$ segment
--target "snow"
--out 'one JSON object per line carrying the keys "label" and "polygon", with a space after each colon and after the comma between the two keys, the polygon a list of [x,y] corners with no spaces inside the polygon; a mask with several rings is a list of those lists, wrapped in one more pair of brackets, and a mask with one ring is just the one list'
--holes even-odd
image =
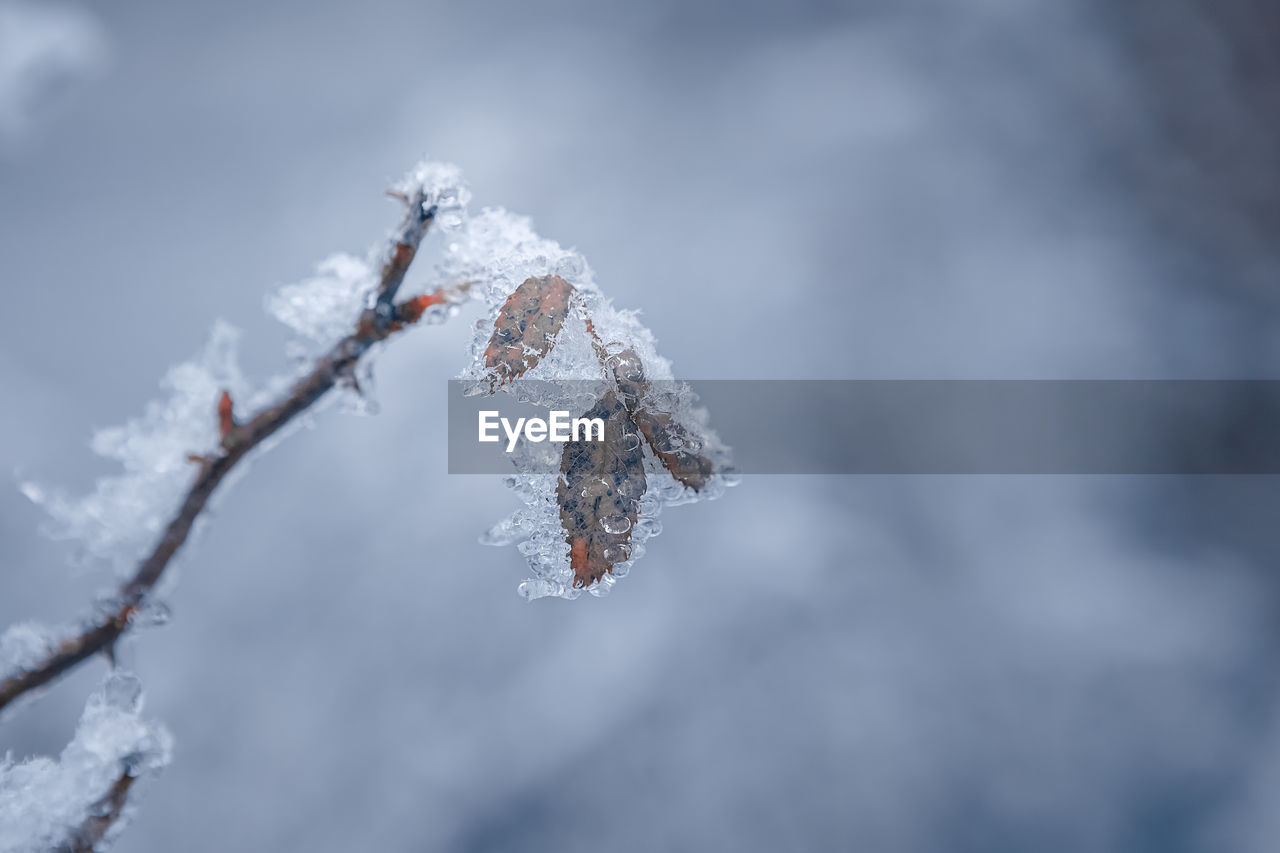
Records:
{"label": "snow", "polygon": [[[347,253],[336,253],[317,264],[316,275],[300,282],[284,285],[268,296],[265,302],[267,311],[301,338],[312,343],[328,345],[351,333],[362,310],[370,306],[379,281],[379,273],[393,240],[380,240],[363,259]],[[437,207],[435,227],[447,233],[458,228],[470,194],[459,168],[452,164],[427,161],[417,165],[391,191],[407,197],[422,193],[426,199],[424,205]]]}
{"label": "snow", "polygon": [[[424,160],[411,169],[393,189],[405,195],[412,195],[421,190],[425,196],[427,205],[435,205],[438,209],[438,215],[458,215],[470,203],[471,193],[459,166],[448,162]],[[440,224],[447,229],[455,227],[460,220],[452,218]]]}
{"label": "snow", "polygon": [[223,388],[229,390],[238,406],[252,397],[235,361],[239,331],[223,322],[217,322],[203,351],[194,359],[171,368],[160,384],[167,397],[149,403],[143,415],[124,425],[98,430],[90,443],[95,454],[120,462],[124,473],[100,478],[90,493],[75,499],[35,482],[23,482],[20,487],[29,499],[45,508],[51,518],[44,531],[53,538],[78,542],[83,560],[108,562],[121,576],[132,570],[140,557],[153,545],[178,505],[196,470],[186,456],[211,452],[218,446],[216,403]]}
{"label": "snow", "polygon": [[[40,757],[16,763],[10,754],[0,760],[0,853],[34,853],[51,849],[67,839],[126,770],[139,779],[156,774],[171,761],[172,737],[163,727],[142,719],[142,685],[135,675],[119,670],[109,673],[88,701],[74,736],[57,760]],[[124,820],[120,820],[112,831],[118,833]]]}
{"label": "snow", "polygon": [[0,679],[29,668],[47,657],[58,645],[59,639],[56,632],[38,623],[32,622],[21,622],[10,627],[0,634]]}
{"label": "snow", "polygon": [[344,253],[330,256],[318,265],[315,276],[300,282],[286,285],[269,295],[266,301],[267,311],[303,338],[316,343],[329,344],[350,333],[355,319],[365,307],[377,284],[377,273],[370,262]]}
{"label": "snow", "polygon": [[501,208],[487,208],[475,217],[462,216],[458,232],[450,242],[440,265],[441,279],[453,282],[473,282],[472,290],[494,312],[524,280],[532,276],[559,275],[577,288],[590,280],[590,271],[579,254],[562,248],[556,242],[542,238],[534,231],[530,218],[515,215]]}

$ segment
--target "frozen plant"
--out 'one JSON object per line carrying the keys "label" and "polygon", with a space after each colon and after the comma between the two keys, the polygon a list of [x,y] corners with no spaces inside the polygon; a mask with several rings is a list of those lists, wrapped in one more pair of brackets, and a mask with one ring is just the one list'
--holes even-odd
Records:
{"label": "frozen plant", "polygon": [[[664,505],[718,496],[726,484],[727,453],[682,385],[683,395],[658,394],[653,386],[656,379],[671,387],[670,364],[655,351],[653,337],[632,312],[618,311],[600,291],[590,268],[580,255],[536,234],[528,220],[497,208],[463,221],[462,233],[451,243],[442,268],[447,278],[468,280],[489,309],[489,316],[477,323],[472,360],[460,378],[471,380],[473,394],[508,390],[527,403],[579,412],[604,421],[604,441],[573,440],[564,446],[557,478],[532,472],[532,465],[507,480],[526,505],[487,534],[483,541],[493,545],[520,542],[534,575],[519,588],[528,599],[551,595],[574,599],[584,588],[601,595],[643,554],[645,540],[660,530],[655,520]],[[518,382],[525,375],[538,381]]]}
{"label": "frozen plant", "polygon": [[[99,653],[112,660],[116,642],[133,627],[165,621],[161,582],[220,485],[287,433],[335,388],[363,400],[373,350],[411,325],[444,321],[472,298],[486,306],[463,377],[475,393],[508,392],[528,402],[571,409],[603,423],[603,437],[565,442],[555,476],[518,466],[507,481],[525,505],[481,538],[489,544],[518,543],[535,575],[519,587],[526,598],[606,592],[643,553],[645,541],[660,532],[662,506],[716,497],[730,482],[727,454],[688,388],[671,382],[670,365],[656,353],[652,336],[631,312],[617,310],[600,291],[583,257],[535,233],[529,220],[496,208],[469,215],[470,193],[456,166],[426,161],[388,193],[403,204],[404,215],[386,247],[363,259],[345,254],[330,256],[307,281],[281,288],[267,299],[267,309],[299,335],[291,349],[307,358],[298,375],[270,379],[254,392],[235,365],[236,331],[219,322],[203,355],[170,371],[164,382],[168,398],[150,405],[142,418],[95,435],[92,449],[123,464],[123,473],[100,480],[90,494],[77,500],[34,483],[23,483],[24,494],[50,511],[50,534],[79,542],[85,558],[110,562],[123,577],[119,590],[99,601],[82,627],[61,632],[22,622],[0,638],[0,710]],[[139,719],[141,689],[134,677],[115,671],[90,701],[76,735],[57,763],[46,759],[0,763],[0,851],[36,849],[94,850],[119,835],[133,781],[160,769],[169,760],[169,735]],[[445,232],[445,247],[432,275],[432,286],[405,298],[401,287],[427,231],[435,223]]]}

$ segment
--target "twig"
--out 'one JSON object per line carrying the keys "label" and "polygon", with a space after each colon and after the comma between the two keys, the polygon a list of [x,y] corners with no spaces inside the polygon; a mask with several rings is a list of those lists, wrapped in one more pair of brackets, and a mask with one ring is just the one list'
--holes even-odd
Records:
{"label": "twig", "polygon": [[337,343],[279,402],[263,410],[244,423],[235,424],[227,401],[223,423],[221,452],[200,458],[200,472],[153,551],[142,561],[133,577],[120,589],[120,609],[74,637],[64,640],[47,659],[0,682],[0,710],[26,692],[39,688],[98,653],[112,654],[116,640],[130,628],[132,618],[164,573],[171,560],[186,541],[195,522],[222,480],[249,452],[321,398],[339,382],[353,377],[357,361],[372,346],[420,317],[425,307],[445,300],[439,293],[395,304],[394,299],[420,243],[437,212],[421,186],[413,192],[394,195],[405,204],[406,212],[394,237],[388,260],[383,266],[374,307],[363,312],[353,333]]}
{"label": "twig", "polygon": [[91,809],[89,815],[61,846],[57,847],[54,853],[93,853],[97,844],[103,840],[107,833],[119,818],[126,804],[128,792],[137,779],[127,768],[106,793]]}

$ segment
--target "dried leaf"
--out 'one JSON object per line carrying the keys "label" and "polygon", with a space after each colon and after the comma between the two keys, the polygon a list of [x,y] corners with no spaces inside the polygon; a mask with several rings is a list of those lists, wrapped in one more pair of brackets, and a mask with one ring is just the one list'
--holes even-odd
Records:
{"label": "dried leaf", "polygon": [[561,475],[557,490],[561,521],[570,547],[570,564],[575,574],[574,587],[586,587],[597,581],[616,564],[628,560],[631,554],[631,531],[639,517],[639,503],[647,488],[644,471],[642,447],[637,428],[621,400],[611,391],[585,414],[585,418],[601,418],[604,422],[603,441],[578,440],[566,443],[562,454]]}
{"label": "dried leaf", "polygon": [[500,386],[520,377],[550,351],[567,315],[574,288],[560,276],[529,277],[510,295],[500,310],[484,356],[486,368],[490,370],[493,385]]}
{"label": "dried leaf", "polygon": [[705,487],[714,471],[713,463],[707,458],[684,448],[690,445],[690,439],[686,430],[668,413],[654,412],[641,408],[633,413],[634,421],[655,455],[676,480],[696,492]]}
{"label": "dried leaf", "polygon": [[649,388],[639,356],[632,347],[610,357],[608,363],[619,392],[634,422],[656,456],[677,481],[696,492],[705,487],[714,471],[714,466],[710,460],[688,448],[696,446],[687,429],[669,413],[653,410],[644,400]]}

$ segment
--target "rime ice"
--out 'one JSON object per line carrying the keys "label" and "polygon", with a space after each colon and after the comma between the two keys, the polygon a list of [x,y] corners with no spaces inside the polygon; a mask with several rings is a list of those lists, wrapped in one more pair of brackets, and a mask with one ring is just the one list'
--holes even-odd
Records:
{"label": "rime ice", "polygon": [[35,483],[22,483],[24,495],[47,510],[52,520],[45,530],[54,538],[78,541],[87,557],[111,562],[120,572],[128,571],[147,548],[151,547],[176,508],[193,474],[187,454],[211,451],[218,443],[214,405],[222,388],[229,389],[236,400],[248,400],[249,394],[234,357],[239,331],[219,321],[200,356],[172,368],[160,383],[167,397],[149,404],[143,415],[125,425],[99,430],[90,444],[96,454],[119,461],[124,473],[99,479],[92,492],[82,498],[69,498]]}
{"label": "rime ice", "polygon": [[[427,200],[427,204],[436,206],[439,214],[455,213],[465,209],[471,198],[471,192],[466,183],[461,169],[454,164],[440,161],[421,161],[395,186],[395,191],[409,196],[421,188]],[[448,228],[455,223],[449,222],[444,224]]]}
{"label": "rime ice", "polygon": [[24,622],[13,625],[0,634],[0,679],[29,668],[47,657],[58,645],[59,639],[55,632],[35,622]]}
{"label": "rime ice", "polygon": [[[35,853],[56,848],[84,821],[111,786],[126,771],[137,778],[153,775],[169,763],[173,741],[165,728],[141,719],[142,698],[140,681],[132,674],[117,671],[109,673],[88,701],[73,738],[56,761],[42,757],[15,763],[10,755],[0,759],[0,853]],[[112,832],[120,832],[119,821]]]}
{"label": "rime ice", "polygon": [[[314,343],[329,344],[351,332],[356,319],[368,304],[377,284],[379,272],[388,251],[386,241],[381,241],[364,259],[345,253],[334,254],[318,264],[315,275],[298,283],[284,285],[268,296],[266,302],[268,312],[290,328],[302,338]],[[457,165],[427,161],[419,164],[395,186],[392,192],[408,196],[422,189],[427,204],[436,207],[436,224],[441,231],[457,229],[462,220],[460,213],[470,200],[470,192]]]}

